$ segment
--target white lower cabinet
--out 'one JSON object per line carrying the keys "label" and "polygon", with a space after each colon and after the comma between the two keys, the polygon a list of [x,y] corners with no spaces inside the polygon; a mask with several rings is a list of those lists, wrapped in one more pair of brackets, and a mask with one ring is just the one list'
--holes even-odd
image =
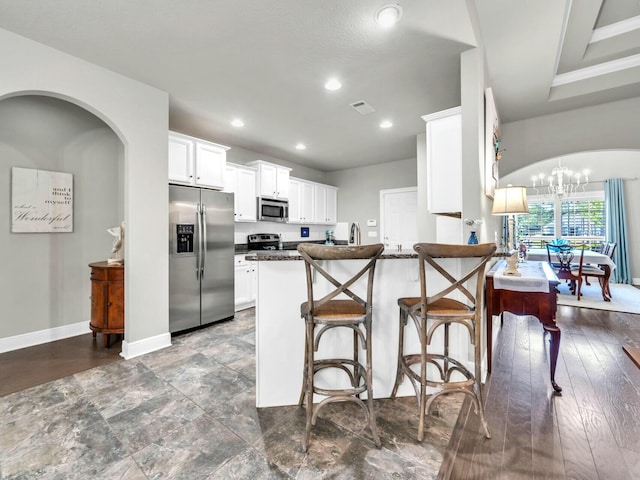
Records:
{"label": "white lower cabinet", "polygon": [[235,311],[237,311],[252,307],[255,305],[257,289],[257,275],[256,262],[252,262],[245,260],[245,254],[241,254],[234,257],[234,271],[235,275],[234,282],[234,301]]}

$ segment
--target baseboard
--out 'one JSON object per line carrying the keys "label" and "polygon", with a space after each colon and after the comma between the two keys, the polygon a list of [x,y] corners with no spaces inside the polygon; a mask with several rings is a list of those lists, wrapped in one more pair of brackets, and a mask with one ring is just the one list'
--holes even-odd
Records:
{"label": "baseboard", "polygon": [[133,342],[122,341],[122,351],[120,355],[125,359],[131,359],[139,356],[148,353],[171,346],[171,336],[168,332],[163,334]]}
{"label": "baseboard", "polygon": [[2,353],[29,347],[80,335],[85,334],[90,332],[89,321],[85,321],[76,323],[18,335],[0,339],[0,353]]}
{"label": "baseboard", "polygon": [[640,278],[632,278],[632,284],[635,285],[640,286]]}

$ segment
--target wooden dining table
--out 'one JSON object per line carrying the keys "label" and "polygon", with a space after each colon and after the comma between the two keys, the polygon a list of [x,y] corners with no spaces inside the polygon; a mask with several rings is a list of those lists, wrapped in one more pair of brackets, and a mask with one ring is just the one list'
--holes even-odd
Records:
{"label": "wooden dining table", "polygon": [[[605,274],[601,285],[604,298],[608,301],[608,297],[606,292],[609,292],[609,282],[611,273],[616,267],[616,266],[612,259],[607,255],[594,251],[585,249],[583,261],[584,264],[591,264],[598,265],[604,270]],[[548,262],[549,259],[547,250],[540,248],[531,248],[527,250],[526,260]],[[578,264],[581,251],[578,249],[574,249],[574,263]],[[551,261],[555,260],[552,255]]]}

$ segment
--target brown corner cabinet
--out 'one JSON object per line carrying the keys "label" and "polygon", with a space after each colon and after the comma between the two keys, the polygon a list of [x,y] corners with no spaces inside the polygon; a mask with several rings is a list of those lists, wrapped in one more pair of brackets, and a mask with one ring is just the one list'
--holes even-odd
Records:
{"label": "brown corner cabinet", "polygon": [[109,348],[109,335],[114,334],[124,335],[124,265],[109,265],[106,261],[102,261],[88,264],[91,269],[91,315],[90,328],[95,339],[97,333],[103,334],[105,348]]}

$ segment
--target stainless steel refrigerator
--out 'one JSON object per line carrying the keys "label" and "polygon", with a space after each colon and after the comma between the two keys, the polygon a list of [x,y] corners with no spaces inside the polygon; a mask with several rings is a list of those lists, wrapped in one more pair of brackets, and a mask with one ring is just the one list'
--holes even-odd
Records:
{"label": "stainless steel refrigerator", "polygon": [[234,201],[233,194],[198,188],[169,185],[169,192],[169,326],[172,333],[189,329],[232,317],[234,313]]}

